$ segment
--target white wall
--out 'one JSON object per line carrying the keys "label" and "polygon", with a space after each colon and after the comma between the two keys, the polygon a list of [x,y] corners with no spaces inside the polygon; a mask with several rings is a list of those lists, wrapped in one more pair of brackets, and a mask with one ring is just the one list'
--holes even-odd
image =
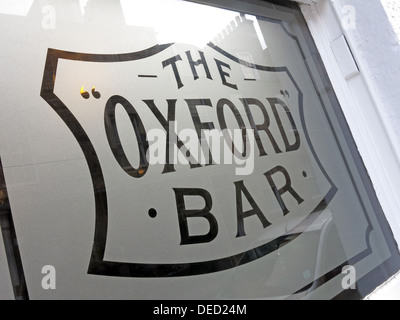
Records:
{"label": "white wall", "polygon": [[369,73],[371,83],[376,91],[376,98],[378,99],[379,107],[385,114],[391,123],[396,139],[393,143],[400,147],[400,91],[399,87],[400,79],[400,49],[399,38],[395,31],[400,35],[400,1],[395,0],[376,0],[335,0],[343,5],[353,5],[356,9],[356,29],[347,31],[353,44],[353,48],[357,50],[358,58],[363,60],[364,71]]}
{"label": "white wall", "polygon": [[397,34],[400,43],[400,1],[396,0],[381,0],[382,4],[393,27],[394,32]]}

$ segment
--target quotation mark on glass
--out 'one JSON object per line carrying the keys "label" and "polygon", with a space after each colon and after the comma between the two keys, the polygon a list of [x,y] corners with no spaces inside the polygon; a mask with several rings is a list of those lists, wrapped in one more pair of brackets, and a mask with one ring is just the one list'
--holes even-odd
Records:
{"label": "quotation mark on glass", "polygon": [[[87,100],[88,99],[90,98],[90,93],[86,91],[85,90],[83,85],[80,92],[82,97]],[[100,92],[96,91],[96,89],[94,86],[91,91],[92,95],[95,99],[100,99],[101,97],[101,96]]]}
{"label": "quotation mark on glass", "polygon": [[280,92],[282,96],[290,98],[290,95],[288,91],[286,89],[285,91],[281,90]]}

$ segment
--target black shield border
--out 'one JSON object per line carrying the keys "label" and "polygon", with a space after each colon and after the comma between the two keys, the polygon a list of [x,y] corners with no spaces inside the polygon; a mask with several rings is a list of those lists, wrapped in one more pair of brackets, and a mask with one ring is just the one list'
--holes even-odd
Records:
{"label": "black shield border", "polygon": [[[58,63],[60,59],[88,62],[117,63],[144,59],[155,55],[174,45],[172,44],[157,45],[143,51],[121,54],[94,54],[71,52],[52,49],[48,50],[40,96],[49,104],[65,123],[76,139],[86,159],[92,180],[95,198],[95,230],[93,246],[87,274],[118,277],[150,278],[162,278],[191,276],[219,272],[240,266],[262,258],[294,240],[304,231],[308,228],[317,217],[319,212],[325,209],[334,197],[338,190],[324,169],[314,149],[307,131],[303,111],[303,94],[287,67],[270,67],[253,64],[239,59],[209,42],[210,47],[232,61],[247,67],[262,71],[286,73],[298,91],[299,106],[303,131],[310,149],[318,165],[331,187],[326,196],[301,224],[277,239],[245,252],[215,260],[187,263],[165,264],[151,264],[108,261],[104,261],[108,227],[108,212],[106,187],[100,162],[94,147],[84,129],[69,109],[57,96],[54,92]],[[292,233],[296,228],[296,235]]]}

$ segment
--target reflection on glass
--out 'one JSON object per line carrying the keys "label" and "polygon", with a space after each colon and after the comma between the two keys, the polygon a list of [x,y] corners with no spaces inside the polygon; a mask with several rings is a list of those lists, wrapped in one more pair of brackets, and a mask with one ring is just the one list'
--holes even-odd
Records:
{"label": "reflection on glass", "polygon": [[0,0],[0,14],[12,15],[21,16],[26,16],[28,13],[34,1],[35,0]]}
{"label": "reflection on glass", "polygon": [[165,0],[164,1],[152,0],[140,1],[142,0],[121,0],[121,4],[125,19],[127,25],[146,27],[154,29],[159,43],[165,43],[176,42],[192,44],[199,47],[203,47],[220,33],[230,27],[231,22],[238,16],[237,12],[220,9],[202,5],[195,4],[187,1]]}

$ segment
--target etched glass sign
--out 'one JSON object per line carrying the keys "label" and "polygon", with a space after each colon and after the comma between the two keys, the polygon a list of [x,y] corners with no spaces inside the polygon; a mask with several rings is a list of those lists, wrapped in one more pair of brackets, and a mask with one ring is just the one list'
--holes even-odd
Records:
{"label": "etched glass sign", "polygon": [[[21,42],[11,42],[11,35],[2,35],[15,55],[5,59],[12,81],[24,84],[24,96],[17,95],[14,85],[2,80],[1,159],[7,203],[13,218],[29,296],[36,298],[105,298],[174,299],[333,298],[344,294],[360,298],[372,289],[367,275],[373,270],[382,276],[381,268],[394,271],[399,265],[394,243],[343,116],[297,7],[255,2],[244,13],[236,10],[241,1],[231,1],[227,10],[190,2],[154,0],[139,1],[87,2],[86,6],[55,1],[45,18],[50,20],[52,11],[76,10],[66,21],[54,20],[54,27],[45,32],[36,25],[41,6],[34,2],[26,17],[8,16],[8,25],[16,27],[26,22],[30,31],[41,36],[31,54],[23,49],[30,40],[20,34]],[[42,289],[40,269],[49,264],[56,272],[57,290]],[[15,65],[15,60],[29,58],[31,66]],[[355,282],[343,285],[349,279],[348,270],[355,272]],[[102,24],[105,16],[110,23],[107,27]],[[26,125],[21,129],[21,115]]]}

